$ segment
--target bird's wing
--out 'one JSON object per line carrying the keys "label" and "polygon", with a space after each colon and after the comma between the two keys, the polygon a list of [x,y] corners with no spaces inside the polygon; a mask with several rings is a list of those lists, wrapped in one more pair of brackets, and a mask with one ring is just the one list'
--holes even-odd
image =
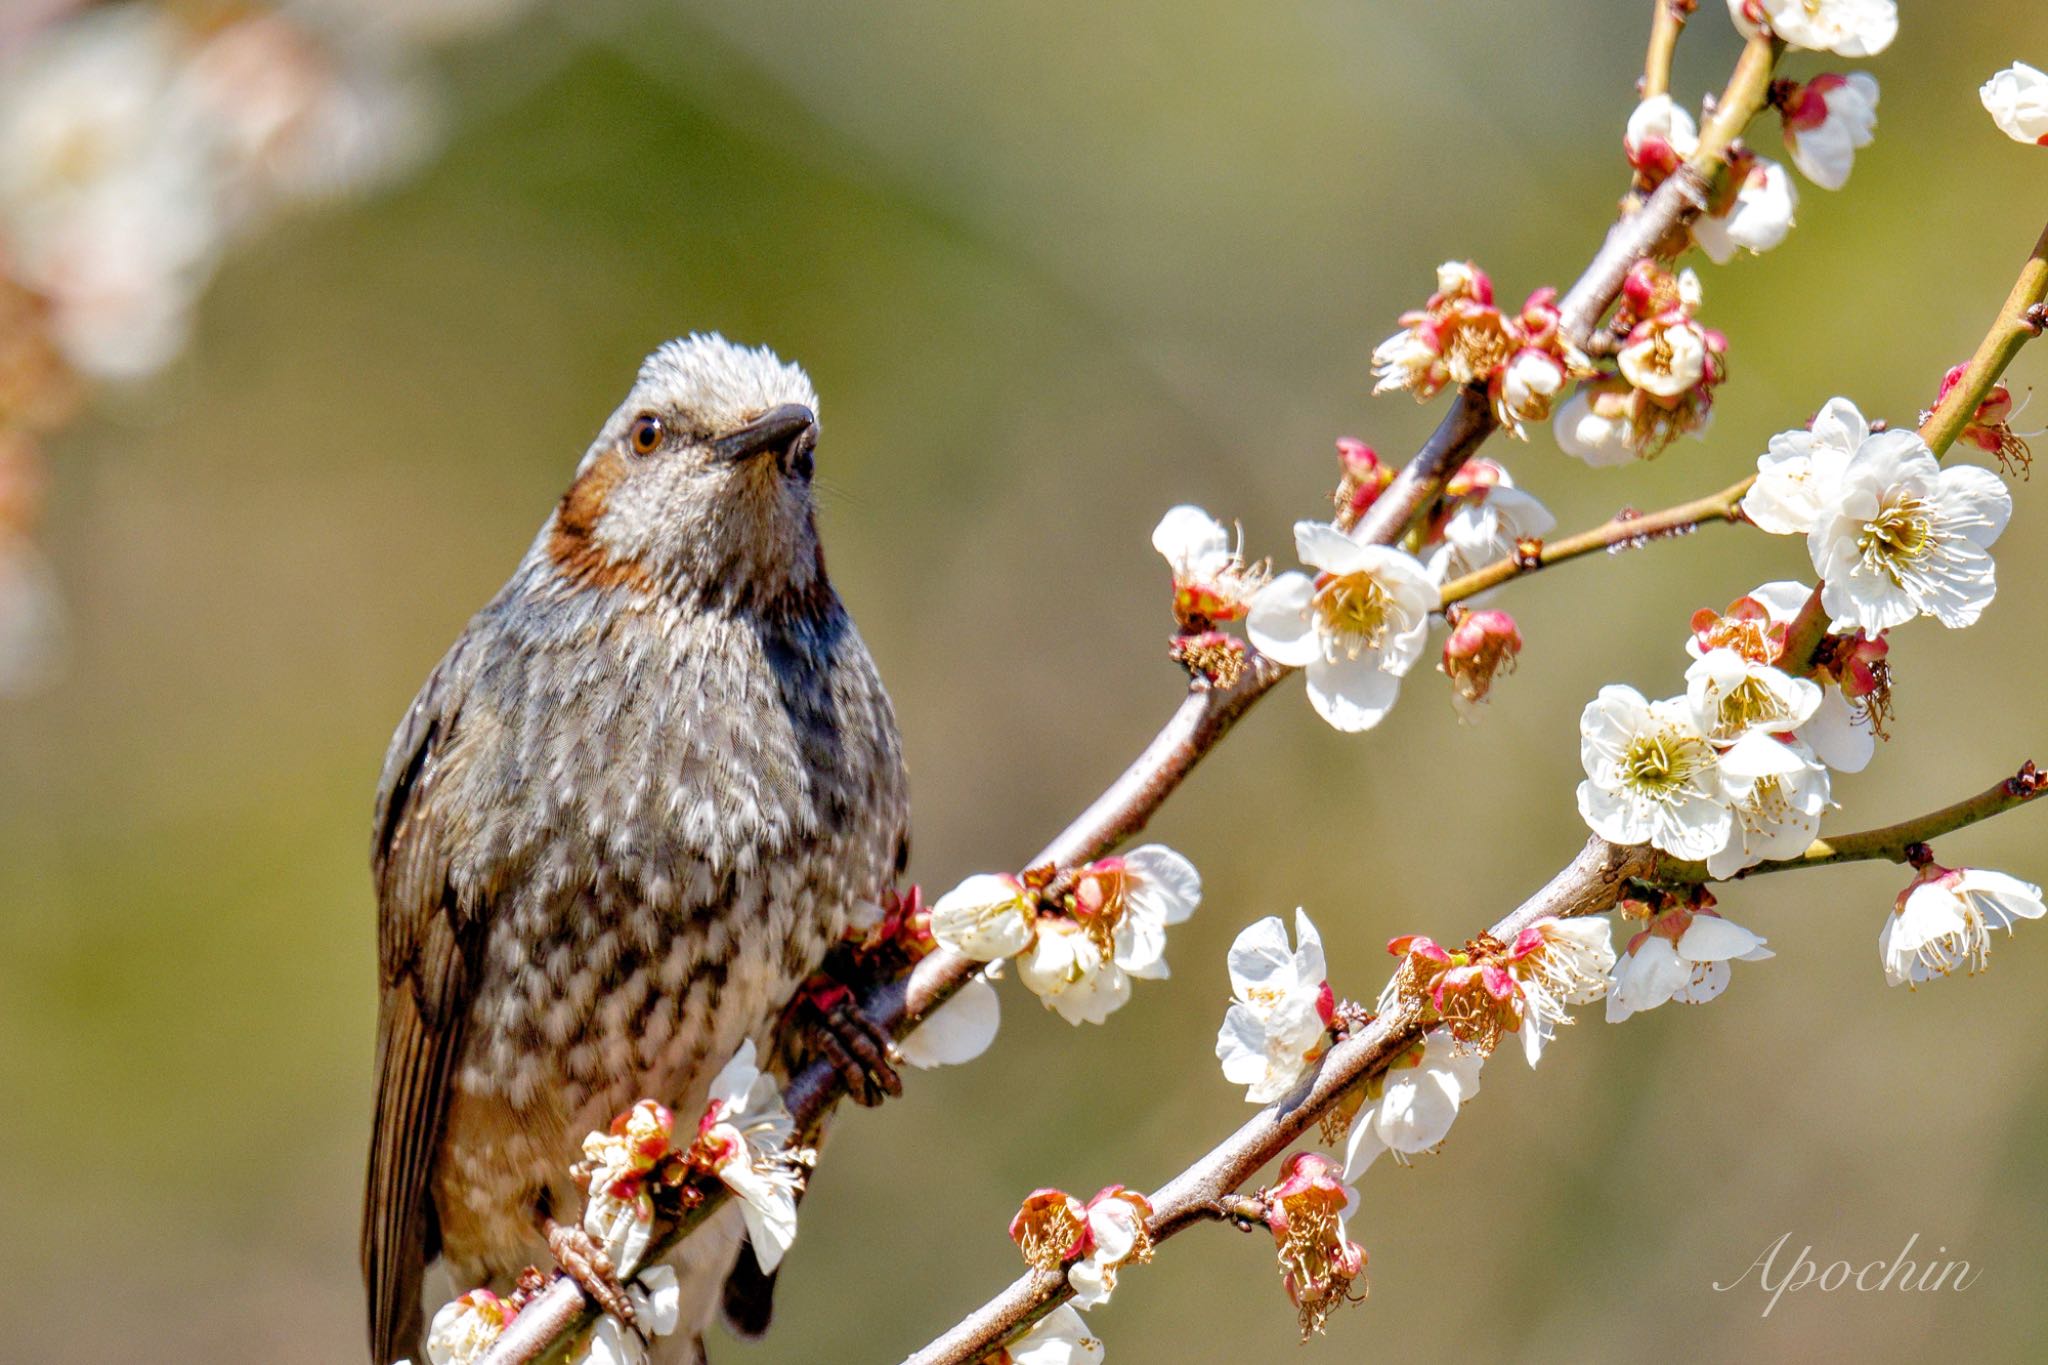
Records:
{"label": "bird's wing", "polygon": [[462,713],[469,673],[464,645],[459,644],[430,677],[393,740],[379,788],[372,859],[380,907],[380,998],[377,1095],[366,1191],[361,1248],[374,1360],[382,1365],[412,1354],[420,1332],[420,1288],[425,1266],[439,1250],[439,1231],[428,1188],[483,944],[488,896],[459,897],[449,869],[459,844],[459,821],[444,792],[452,763],[460,762]]}

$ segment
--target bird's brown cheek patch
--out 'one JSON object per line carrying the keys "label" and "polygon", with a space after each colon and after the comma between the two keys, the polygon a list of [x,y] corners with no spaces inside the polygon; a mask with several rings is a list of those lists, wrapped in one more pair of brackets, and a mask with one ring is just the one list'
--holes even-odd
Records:
{"label": "bird's brown cheek patch", "polygon": [[567,579],[579,585],[593,588],[616,587],[650,591],[654,585],[646,570],[634,559],[617,556],[600,542],[595,533],[612,491],[626,475],[625,457],[615,450],[606,452],[569,487],[559,505],[546,551]]}

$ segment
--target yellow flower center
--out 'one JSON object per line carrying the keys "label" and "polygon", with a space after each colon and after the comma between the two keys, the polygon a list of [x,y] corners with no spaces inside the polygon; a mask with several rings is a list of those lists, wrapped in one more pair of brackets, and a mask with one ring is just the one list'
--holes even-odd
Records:
{"label": "yellow flower center", "polygon": [[1758,725],[1785,719],[1789,714],[1782,702],[1763,680],[1753,675],[1745,675],[1742,681],[1722,695],[1718,712],[1723,732],[1731,735]]}
{"label": "yellow flower center", "polygon": [[1340,648],[1352,659],[1377,646],[1385,632],[1391,599],[1385,590],[1371,574],[1362,570],[1332,577],[1318,588],[1313,603],[1322,623],[1322,634],[1331,647]]}
{"label": "yellow flower center", "polygon": [[1669,730],[1636,736],[1621,758],[1621,770],[1629,785],[1639,791],[1660,798],[1672,795],[1684,788],[1702,765],[1701,742]]}
{"label": "yellow flower center", "polygon": [[1884,573],[1896,583],[1900,580],[1903,567],[1922,557],[1933,544],[1932,526],[1924,502],[1909,495],[1885,504],[1873,519],[1865,523],[1856,543],[1864,563]]}

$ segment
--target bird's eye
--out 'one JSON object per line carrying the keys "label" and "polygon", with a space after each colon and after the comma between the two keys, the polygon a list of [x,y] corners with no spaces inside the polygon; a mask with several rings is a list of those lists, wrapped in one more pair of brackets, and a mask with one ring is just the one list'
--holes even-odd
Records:
{"label": "bird's eye", "polygon": [[659,418],[650,414],[642,414],[634,419],[629,429],[629,441],[634,452],[643,456],[651,454],[660,447],[665,438],[665,427]]}

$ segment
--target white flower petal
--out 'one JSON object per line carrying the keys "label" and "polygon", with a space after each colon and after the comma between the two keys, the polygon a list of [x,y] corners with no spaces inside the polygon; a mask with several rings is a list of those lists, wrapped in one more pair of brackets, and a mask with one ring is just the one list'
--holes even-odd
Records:
{"label": "white flower petal", "polygon": [[921,1069],[963,1064],[981,1055],[992,1043],[1000,1026],[1000,1002],[994,986],[983,976],[974,977],[897,1045],[904,1061]]}

